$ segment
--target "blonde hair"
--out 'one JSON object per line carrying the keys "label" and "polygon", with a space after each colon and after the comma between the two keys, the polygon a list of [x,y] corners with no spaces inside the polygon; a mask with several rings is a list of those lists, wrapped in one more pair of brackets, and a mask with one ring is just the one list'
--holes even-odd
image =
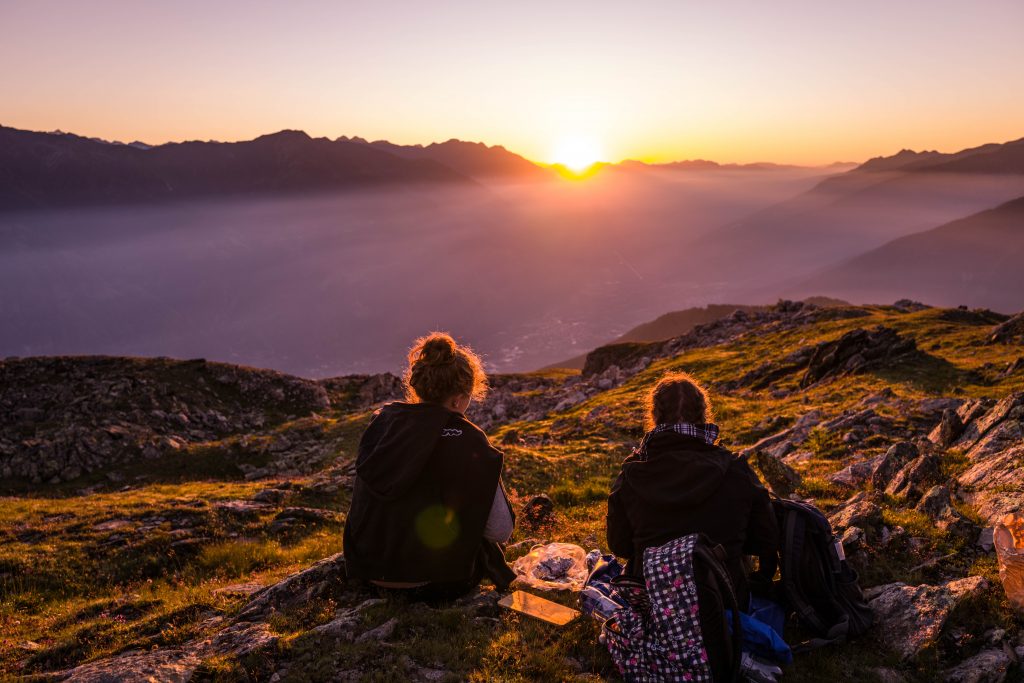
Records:
{"label": "blonde hair", "polygon": [[683,422],[698,424],[713,422],[714,417],[712,407],[706,390],[693,376],[684,372],[675,372],[664,375],[657,383],[648,395],[646,405],[646,414],[647,428],[651,429],[660,424],[673,424]]}
{"label": "blonde hair", "polygon": [[487,378],[480,359],[469,347],[458,344],[449,334],[442,332],[433,332],[416,340],[408,355],[408,367],[404,376],[407,398],[411,401],[434,403],[444,403],[453,396],[466,394],[475,399],[482,399],[487,393]]}

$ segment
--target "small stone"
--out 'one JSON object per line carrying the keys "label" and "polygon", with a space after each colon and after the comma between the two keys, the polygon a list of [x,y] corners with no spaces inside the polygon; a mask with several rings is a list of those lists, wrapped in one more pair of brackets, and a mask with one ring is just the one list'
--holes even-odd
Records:
{"label": "small stone", "polygon": [[851,555],[861,548],[865,539],[865,533],[862,528],[854,526],[849,526],[843,533],[841,540],[843,548],[846,553]]}
{"label": "small stone", "polygon": [[554,509],[554,504],[550,497],[544,494],[540,494],[532,497],[524,506],[522,514],[525,522],[530,525],[537,526],[549,523],[553,521]]}
{"label": "small stone", "polygon": [[391,618],[383,624],[360,635],[356,639],[357,644],[373,640],[376,641],[382,641],[392,636],[398,624],[398,618]]}
{"label": "small stone", "polygon": [[976,545],[985,552],[991,552],[994,548],[994,527],[981,528]]}

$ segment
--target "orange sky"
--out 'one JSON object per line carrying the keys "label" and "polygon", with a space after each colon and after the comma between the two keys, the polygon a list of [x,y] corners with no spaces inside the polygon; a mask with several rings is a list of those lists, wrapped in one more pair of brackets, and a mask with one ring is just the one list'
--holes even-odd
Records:
{"label": "orange sky", "polygon": [[1024,2],[1009,0],[982,2],[690,2],[480,3],[467,0],[442,3],[193,1],[167,3],[118,1],[64,2],[38,1],[0,4],[0,124],[36,130],[58,129],[118,140],[245,139],[284,128],[299,128],[317,136],[357,135],[403,143],[426,143],[454,137],[502,145],[536,160],[550,161],[568,137],[592,139],[605,160],[710,158],[721,162],[768,161],[814,164],[858,160],[907,148],[951,150],[1024,136]]}

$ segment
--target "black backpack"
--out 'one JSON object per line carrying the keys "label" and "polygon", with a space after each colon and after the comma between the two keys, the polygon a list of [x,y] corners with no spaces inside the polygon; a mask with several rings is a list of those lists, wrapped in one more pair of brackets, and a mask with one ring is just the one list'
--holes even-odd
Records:
{"label": "black backpack", "polygon": [[[860,636],[872,626],[874,616],[858,584],[858,573],[847,564],[840,540],[834,534],[828,520],[813,504],[773,497],[772,504],[780,534],[780,546],[777,560],[781,578],[776,592],[787,608],[796,614],[800,623],[818,637],[793,648],[794,652],[804,651]],[[761,558],[762,565],[758,573],[762,578],[774,575],[776,567],[771,565],[771,559]]]}

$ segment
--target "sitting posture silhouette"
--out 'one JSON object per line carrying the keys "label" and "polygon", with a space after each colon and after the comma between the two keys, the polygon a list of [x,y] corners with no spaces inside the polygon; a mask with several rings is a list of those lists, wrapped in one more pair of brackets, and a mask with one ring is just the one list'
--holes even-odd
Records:
{"label": "sitting posture silhouette", "polygon": [[712,421],[713,412],[706,392],[694,378],[684,373],[672,373],[662,378],[650,393],[647,408],[648,430],[641,443],[623,463],[608,500],[607,529],[609,548],[619,556],[628,559],[627,573],[642,578],[644,550],[692,533],[702,533],[725,550],[727,567],[742,610],[749,604],[749,589],[744,564],[744,555],[773,556],[777,552],[778,532],[768,493],[744,459],[715,444],[720,430]]}
{"label": "sitting posture silhouette", "polygon": [[515,518],[501,482],[503,454],[491,446],[485,434],[464,416],[472,399],[484,396],[487,380],[477,355],[445,334],[436,332],[418,340],[409,353],[409,366],[405,376],[409,402],[393,402],[378,410],[363,435],[358,450],[354,490],[344,534],[344,548],[349,576],[428,601],[447,600],[469,592],[485,577],[503,589],[514,579],[499,544],[510,538]]}

